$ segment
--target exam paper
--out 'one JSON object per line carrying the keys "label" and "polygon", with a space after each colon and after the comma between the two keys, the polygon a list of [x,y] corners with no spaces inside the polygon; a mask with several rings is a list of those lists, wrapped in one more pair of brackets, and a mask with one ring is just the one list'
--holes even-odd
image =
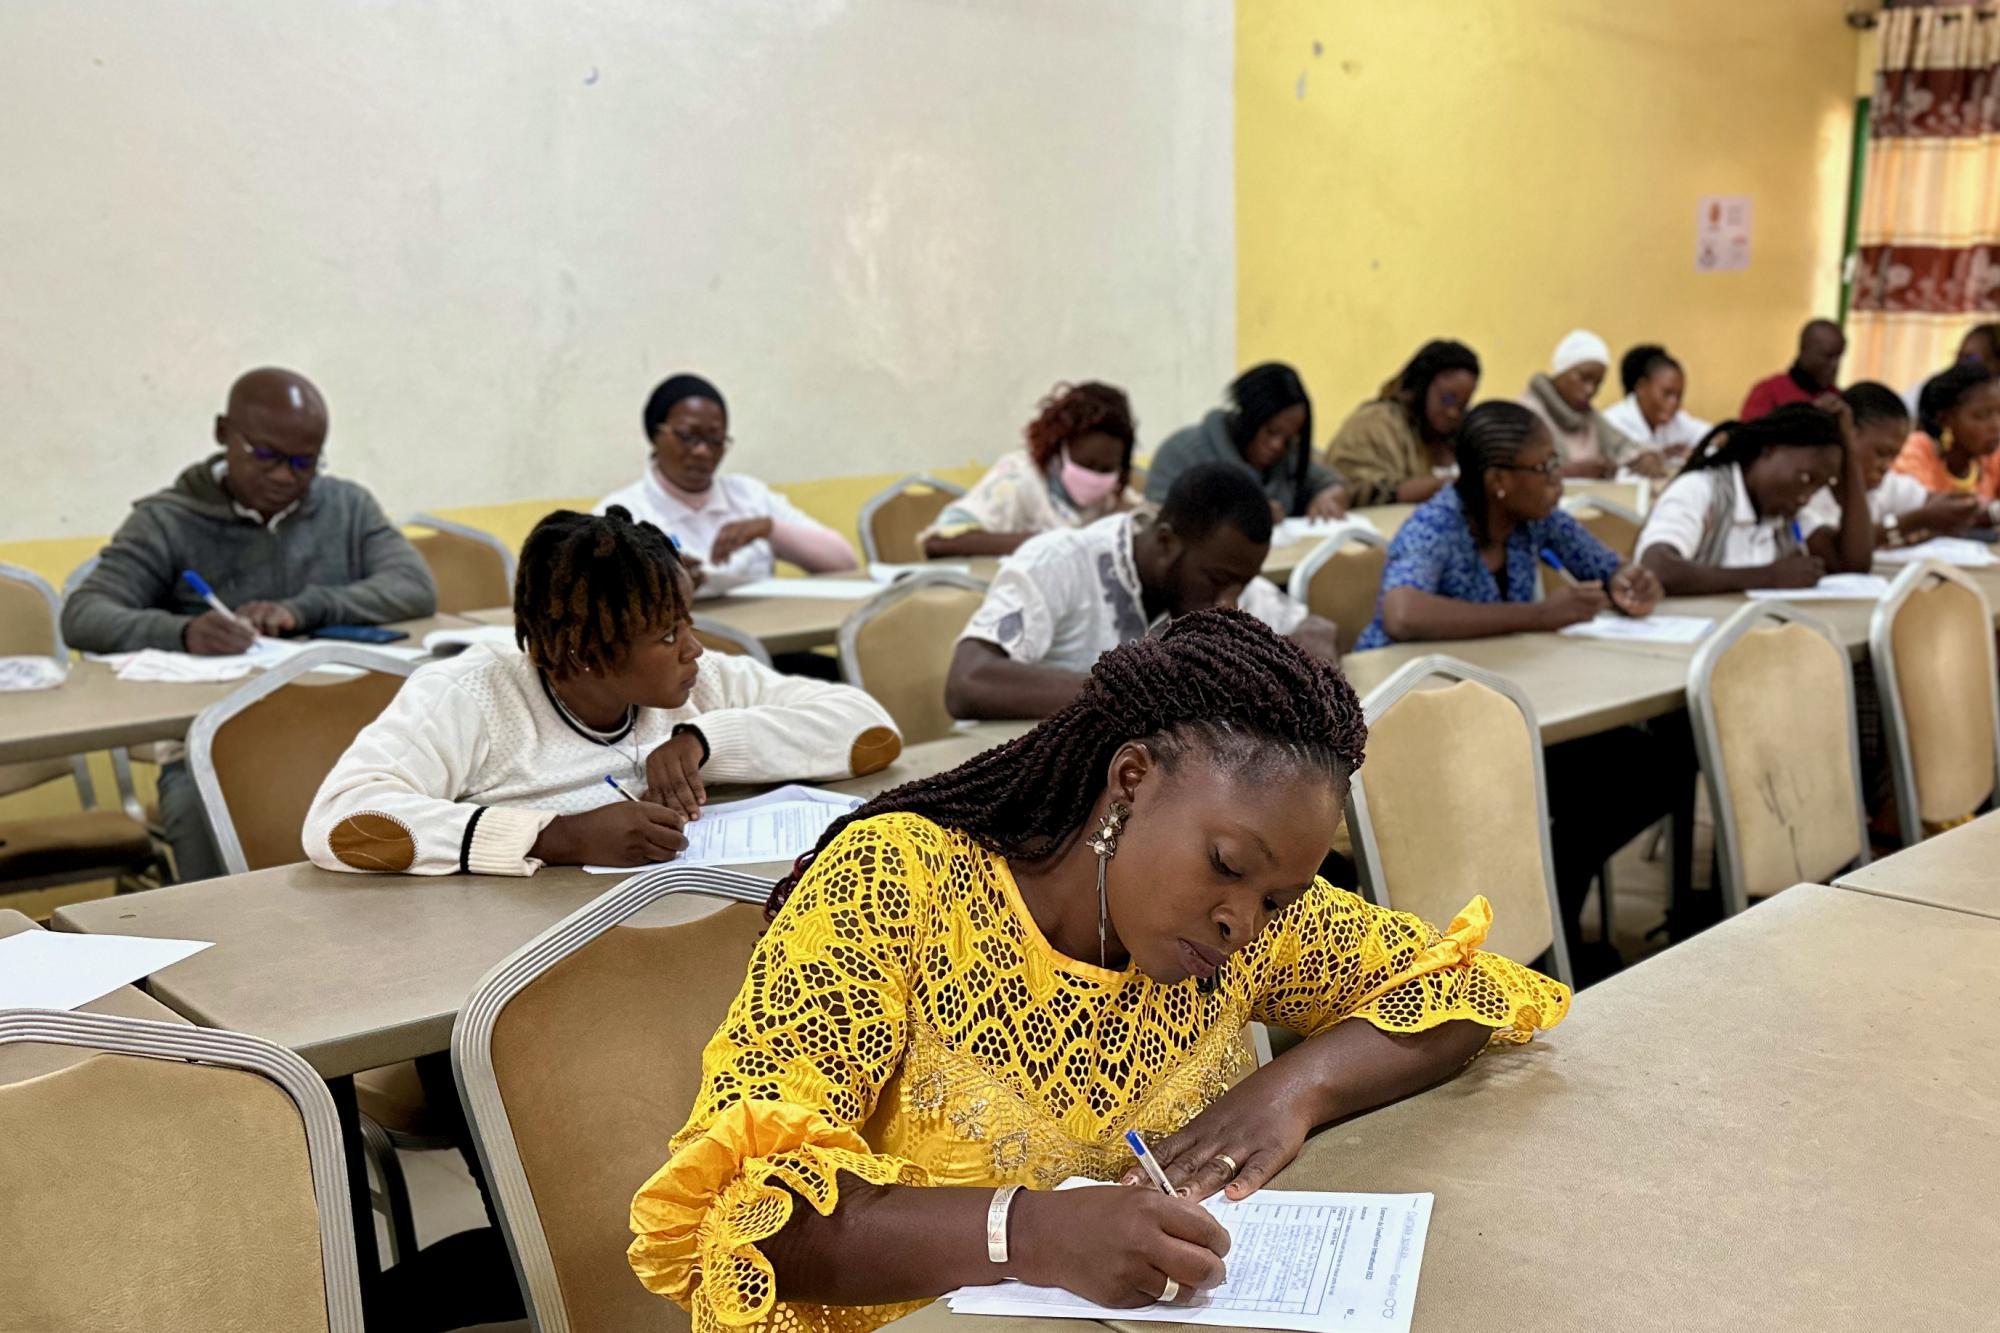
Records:
{"label": "exam paper", "polygon": [[1874,557],[1879,563],[1904,564],[1930,560],[1959,567],[1976,568],[2000,565],[2000,557],[1996,557],[1992,548],[1982,543],[1961,538],[1940,537],[1906,547],[1877,549]]}
{"label": "exam paper", "polygon": [[47,654],[34,655],[0,656],[0,692],[41,690],[60,686],[66,678],[66,667]]}
{"label": "exam paper", "polygon": [[19,1007],[71,1010],[212,946],[210,942],[101,934],[81,934],[28,930],[0,940],[0,1009]]}
{"label": "exam paper", "polygon": [[1751,589],[1745,595],[1754,600],[1812,601],[1819,600],[1878,600],[1889,593],[1889,579],[1871,574],[1832,574],[1823,576],[1815,587],[1799,589]]}
{"label": "exam paper", "polygon": [[927,573],[950,573],[969,576],[972,572],[969,564],[945,562],[928,562],[904,564],[881,562],[869,563],[868,571],[870,578],[879,584],[889,584],[908,576]]}
{"label": "exam paper", "polygon": [[188,683],[225,682],[242,678],[251,672],[273,666],[310,647],[321,646],[310,641],[258,637],[247,652],[231,655],[207,656],[153,649],[104,656],[100,659],[112,664],[118,679],[126,681]]}
{"label": "exam paper", "polygon": [[1060,1289],[1033,1287],[1011,1282],[958,1289],[947,1297],[954,1313],[1106,1320],[1134,1320],[1331,1333],[1356,1329],[1368,1333],[1408,1333],[1433,1199],[1433,1194],[1372,1194],[1266,1190],[1234,1203],[1217,1194],[1204,1203],[1231,1234],[1226,1283],[1193,1305],[1154,1305],[1136,1309],[1104,1308]]}
{"label": "exam paper", "polygon": [[1288,518],[1275,525],[1270,545],[1277,547],[1309,540],[1322,540],[1352,531],[1363,531],[1380,536],[1379,530],[1371,520],[1360,514],[1351,514],[1337,519]]}
{"label": "exam paper", "polygon": [[1711,618],[1658,615],[1636,618],[1606,613],[1588,621],[1563,627],[1558,634],[1572,637],[1634,642],[1649,642],[1686,645],[1699,642],[1714,625]]}
{"label": "exam paper", "polygon": [[585,866],[587,873],[624,875],[671,866],[720,866],[772,862],[790,862],[812,849],[833,821],[859,807],[863,799],[799,785],[787,785],[751,799],[705,806],[700,819],[684,827],[690,846],[675,860],[642,867]]}
{"label": "exam paper", "polygon": [[843,601],[866,600],[881,591],[881,585],[871,579],[772,579],[753,580],[732,588],[726,595],[730,598],[775,597]]}

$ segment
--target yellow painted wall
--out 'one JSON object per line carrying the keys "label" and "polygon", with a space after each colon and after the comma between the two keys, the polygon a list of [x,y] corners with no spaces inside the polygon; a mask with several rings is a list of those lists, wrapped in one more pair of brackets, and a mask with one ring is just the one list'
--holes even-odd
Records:
{"label": "yellow painted wall", "polygon": [[[1429,336],[1460,337],[1482,354],[1482,397],[1516,396],[1570,327],[1592,327],[1619,353],[1637,341],[1663,341],[1689,368],[1691,410],[1714,419],[1733,414],[1750,382],[1787,365],[1802,321],[1836,309],[1858,36],[1843,24],[1844,0],[1393,0],[1240,0],[1237,9],[1237,205],[1239,361],[1292,360],[1319,404],[1321,442]],[[1751,267],[1740,273],[1696,274],[1692,263],[1697,202],[1703,194],[1748,194],[1755,200]]]}

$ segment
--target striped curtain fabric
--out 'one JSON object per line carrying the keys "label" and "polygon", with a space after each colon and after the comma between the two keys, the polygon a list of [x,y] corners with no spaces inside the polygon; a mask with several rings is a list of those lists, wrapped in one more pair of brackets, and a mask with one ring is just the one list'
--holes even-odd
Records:
{"label": "striped curtain fabric", "polygon": [[1884,12],[1858,233],[1858,266],[1850,318],[1849,376],[1879,379],[1901,388],[1948,366],[1967,327],[2000,316],[2000,10],[1943,5]]}

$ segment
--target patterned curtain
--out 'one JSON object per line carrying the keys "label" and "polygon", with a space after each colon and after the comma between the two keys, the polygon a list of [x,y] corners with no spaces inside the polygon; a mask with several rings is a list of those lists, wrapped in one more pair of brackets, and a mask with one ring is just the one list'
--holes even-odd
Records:
{"label": "patterned curtain", "polygon": [[1900,389],[1949,365],[1968,327],[2000,315],[2000,10],[1942,6],[1892,9],[1883,14],[1879,64],[1872,93],[1870,137],[1857,239],[1859,253],[1850,323],[1849,378],[1876,378]]}

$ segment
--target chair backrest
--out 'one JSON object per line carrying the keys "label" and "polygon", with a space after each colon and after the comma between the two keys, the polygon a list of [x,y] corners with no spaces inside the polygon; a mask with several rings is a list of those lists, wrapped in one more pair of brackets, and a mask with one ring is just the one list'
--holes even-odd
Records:
{"label": "chair backrest", "polygon": [[1829,883],[1842,868],[1868,857],[1851,668],[1847,652],[1826,626],[1780,601],[1755,601],[1735,613],[1702,644],[1691,663],[1687,694],[1697,747],[1715,816],[1725,910],[1742,911],[1752,896],[1765,896],[1798,883]]}
{"label": "chair backrest", "polygon": [[956,723],[945,707],[945,684],[958,638],[984,598],[987,585],[964,574],[937,572],[906,576],[848,615],[837,634],[843,679],[870,694],[890,713],[908,746],[950,734]]}
{"label": "chair backrest", "polygon": [[867,562],[914,563],[926,559],[916,539],[934,521],[952,499],[965,494],[961,488],[921,473],[903,478],[865,503],[859,515],[859,530]]}
{"label": "chair backrest", "polygon": [[1594,496],[1586,496],[1571,511],[1579,523],[1601,542],[1627,561],[1633,559],[1644,521],[1638,513],[1614,501]]}
{"label": "chair backrest", "polygon": [[512,605],[516,567],[515,555],[497,536],[474,527],[420,512],[404,521],[409,525],[427,528],[429,532],[409,538],[431,571],[437,589],[439,614],[452,614]]}
{"label": "chair backrest", "polygon": [[[224,865],[233,874],[302,860],[301,830],[318,787],[361,730],[384,710],[416,664],[356,647],[337,645],[302,651],[248,681],[198,714],[188,733],[188,760]],[[322,684],[307,684],[299,678],[321,667],[360,668],[359,674]]]}
{"label": "chair backrest", "polygon": [[693,632],[706,650],[732,655],[747,656],[767,666],[773,665],[768,651],[759,639],[733,627],[699,616],[692,618]]}
{"label": "chair backrest", "polygon": [[770,884],[738,873],[681,867],[634,876],[531,941],[485,977],[464,1005],[452,1036],[453,1060],[466,1111],[535,1328],[541,1333],[690,1329],[688,1313],[643,1288],[625,1262],[631,1198],[665,1159],[668,1141],[684,1124],[699,1090],[702,1051],[741,986],[750,955],[765,926],[762,908]]}
{"label": "chair backrest", "polygon": [[1293,570],[1289,583],[1290,597],[1306,605],[1311,613],[1332,621],[1336,625],[1339,648],[1344,653],[1351,650],[1356,640],[1376,614],[1388,542],[1376,533],[1358,529],[1328,538],[1318,546]]}
{"label": "chair backrest", "polygon": [[1934,562],[1921,562],[1904,570],[1873,614],[1869,639],[1876,686],[1880,696],[1903,841],[1910,846],[1931,832],[1966,819],[1993,797],[2000,774],[2000,672],[1996,672],[1992,611],[1977,585],[1959,570]]}
{"label": "chair backrest", "polygon": [[[1429,655],[1404,665],[1363,700],[1369,735],[1366,760],[1351,784],[1347,820],[1365,893],[1378,903],[1418,914],[1442,929],[1474,894],[1484,894],[1493,904],[1494,924],[1484,947],[1526,965],[1551,951],[1559,980],[1574,984],[1555,882],[1539,728],[1531,704],[1514,683],[1444,655]],[[1439,689],[1419,688],[1434,679],[1453,682]]]}
{"label": "chair backrest", "polygon": [[48,655],[66,667],[69,653],[60,636],[60,600],[50,584],[34,572],[19,566],[0,563],[0,656],[23,656]]}
{"label": "chair backrest", "polygon": [[0,1013],[0,1046],[27,1043],[88,1049],[103,1053],[25,1081],[0,1085],[0,1173],[10,1202],[0,1210],[0,1249],[7,1275],[0,1285],[0,1329],[85,1328],[113,1333],[161,1329],[244,1329],[359,1333],[363,1326],[348,1189],[335,1107],[325,1083],[293,1052],[242,1034],[131,1018],[37,1010]]}

